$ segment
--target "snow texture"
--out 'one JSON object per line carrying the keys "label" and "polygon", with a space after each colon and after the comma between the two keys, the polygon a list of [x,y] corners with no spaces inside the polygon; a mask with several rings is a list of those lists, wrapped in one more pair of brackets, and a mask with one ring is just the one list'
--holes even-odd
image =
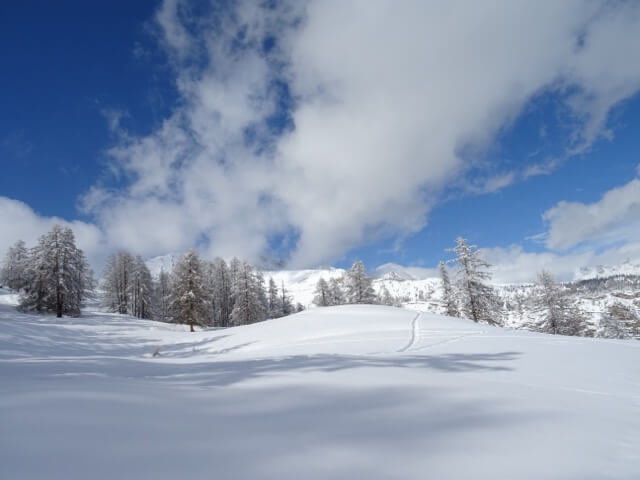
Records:
{"label": "snow texture", "polygon": [[188,333],[186,325],[171,325],[92,310],[77,318],[29,315],[15,312],[16,297],[0,291],[0,426],[0,479],[173,479],[177,478],[264,479],[436,479],[638,479],[640,474],[640,342],[563,337],[490,327],[459,319],[381,306],[357,305],[321,308],[248,326]]}

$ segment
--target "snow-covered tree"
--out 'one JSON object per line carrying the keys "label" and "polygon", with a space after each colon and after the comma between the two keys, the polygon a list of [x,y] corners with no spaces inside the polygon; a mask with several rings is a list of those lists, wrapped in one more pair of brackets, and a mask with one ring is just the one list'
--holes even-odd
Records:
{"label": "snow-covered tree", "polygon": [[535,301],[535,310],[544,314],[542,320],[536,323],[533,328],[535,330],[553,334],[574,336],[585,335],[587,328],[586,322],[583,314],[562,286],[558,285],[550,272],[543,270],[538,275],[538,282],[540,290],[536,296]]}
{"label": "snow-covered tree", "polygon": [[295,312],[298,313],[299,313],[305,310],[305,308],[303,304],[299,302],[297,302],[295,306]]}
{"label": "snow-covered tree", "polygon": [[609,338],[640,338],[640,318],[633,308],[626,305],[620,302],[616,302],[608,307],[606,311],[601,318],[598,331],[598,336]]}
{"label": "snow-covered tree", "polygon": [[395,297],[391,294],[386,285],[383,284],[378,295],[377,303],[382,305],[393,306],[401,306],[401,303],[398,298]]}
{"label": "snow-covered tree", "polygon": [[284,282],[281,283],[280,298],[280,302],[279,300],[281,311],[281,316],[286,316],[294,313],[294,308],[291,297],[286,289],[285,290]]}
{"label": "snow-covered tree", "polygon": [[27,285],[27,264],[29,257],[29,253],[23,240],[18,240],[13,246],[8,249],[4,261],[0,270],[0,286],[5,286],[13,290],[19,290],[24,289]]}
{"label": "snow-covered tree", "polygon": [[194,332],[194,325],[206,326],[208,322],[206,299],[206,293],[203,282],[203,278],[202,265],[196,252],[191,249],[175,266],[171,278],[170,312],[174,323],[188,324],[190,327],[190,331]]}
{"label": "snow-covered tree", "polygon": [[170,275],[162,269],[154,286],[154,292],[152,306],[153,304],[153,318],[162,322],[170,322],[170,316],[169,308],[170,302]]}
{"label": "snow-covered tree", "polygon": [[235,277],[234,290],[233,294],[234,298],[234,307],[231,316],[231,325],[245,325],[264,320],[267,314],[263,301],[261,297],[265,293],[260,291],[262,287],[252,267],[248,263],[244,262],[238,266]]}
{"label": "snow-covered tree", "polygon": [[79,315],[82,303],[93,283],[89,278],[90,272],[86,259],[82,251],[76,247],[74,234],[70,228],[54,225],[51,231],[41,236],[36,247],[31,250],[27,264],[27,285],[21,299],[20,308],[24,310],[47,311],[55,312],[57,317],[64,315]]}
{"label": "snow-covered tree", "polygon": [[268,312],[268,318],[277,318],[281,316],[282,308],[281,309],[280,299],[277,286],[272,276],[269,280],[268,291],[267,289]]}
{"label": "snow-covered tree", "polygon": [[329,305],[342,305],[346,303],[344,291],[342,285],[342,279],[332,278],[329,282],[329,297],[330,295]]}
{"label": "snow-covered tree", "polygon": [[150,271],[141,257],[137,256],[131,264],[130,281],[128,286],[129,290],[128,295],[130,302],[129,312],[135,317],[145,319],[152,319],[152,312],[153,283]]}
{"label": "snow-covered tree", "polygon": [[233,286],[231,273],[227,264],[223,259],[218,257],[212,261],[213,289],[213,302],[215,306],[215,321],[214,325],[222,327],[227,327],[230,323],[230,319],[233,308]]}
{"label": "snow-covered tree", "polygon": [[348,303],[359,304],[372,304],[376,303],[376,294],[372,287],[372,280],[366,273],[364,265],[361,260],[356,260],[351,267],[346,273],[345,279],[346,291],[346,296]]}
{"label": "snow-covered tree", "polygon": [[443,291],[443,295],[442,299],[444,304],[445,310],[445,315],[454,317],[458,317],[460,314],[457,306],[454,289],[452,284],[451,284],[448,272],[444,262],[441,261],[439,264],[439,270],[442,282]]}
{"label": "snow-covered tree", "polygon": [[322,307],[331,306],[331,296],[329,284],[327,282],[324,278],[320,278],[316,284],[314,295],[313,303],[318,306]]}
{"label": "snow-covered tree", "polygon": [[456,246],[451,251],[457,255],[453,262],[458,266],[458,277],[459,291],[461,295],[462,311],[466,317],[476,322],[482,322],[490,324],[501,324],[501,316],[499,303],[493,289],[485,283],[491,279],[491,274],[486,270],[491,267],[485,260],[481,258],[476,246],[468,244],[466,239],[459,236],[456,240]]}
{"label": "snow-covered tree", "polygon": [[104,291],[103,304],[109,311],[122,314],[132,313],[131,308],[130,296],[131,290],[131,277],[134,266],[134,257],[129,253],[125,251],[121,251],[111,255],[107,260],[103,275],[104,279],[103,287]]}

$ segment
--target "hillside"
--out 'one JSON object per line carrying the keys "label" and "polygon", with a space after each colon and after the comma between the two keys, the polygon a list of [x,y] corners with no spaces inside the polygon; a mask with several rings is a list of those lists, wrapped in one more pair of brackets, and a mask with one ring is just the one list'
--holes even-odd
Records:
{"label": "hillside", "polygon": [[158,480],[181,478],[345,479],[504,478],[537,479],[602,478],[635,479],[640,471],[640,372],[640,346],[637,342],[550,336],[477,325],[468,321],[383,306],[348,306],[320,309],[248,326],[188,333],[186,327],[139,320],[90,308],[79,319],[20,314],[12,306],[16,298],[0,291],[0,375],[3,379],[0,400],[0,478],[97,479],[129,478]]}

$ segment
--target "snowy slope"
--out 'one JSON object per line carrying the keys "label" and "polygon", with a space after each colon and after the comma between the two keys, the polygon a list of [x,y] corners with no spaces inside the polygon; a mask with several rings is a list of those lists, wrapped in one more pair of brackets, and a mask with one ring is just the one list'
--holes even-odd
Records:
{"label": "snowy slope", "polygon": [[380,306],[349,306],[320,309],[245,327],[189,333],[181,327],[93,311],[75,319],[18,314],[7,297],[0,301],[0,426],[0,479],[171,479],[182,478],[251,479],[469,479],[637,479],[640,473],[640,342],[546,336],[476,325],[468,321]]}

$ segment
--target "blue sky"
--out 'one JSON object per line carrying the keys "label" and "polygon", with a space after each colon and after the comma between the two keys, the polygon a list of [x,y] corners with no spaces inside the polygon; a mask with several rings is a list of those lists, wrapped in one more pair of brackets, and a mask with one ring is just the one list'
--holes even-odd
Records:
{"label": "blue sky", "polygon": [[168,0],[131,2],[17,2],[4,6],[0,31],[2,108],[0,112],[0,203],[1,249],[21,237],[30,243],[54,221],[71,222],[82,245],[97,266],[114,249],[125,248],[149,257],[197,246],[204,256],[283,257],[296,267],[334,264],[342,267],[359,257],[370,267],[389,262],[433,268],[460,234],[485,249],[501,280],[524,280],[544,266],[567,278],[575,268],[600,262],[639,261],[636,237],[640,206],[636,202],[640,139],[640,67],[634,67],[640,42],[640,7],[633,3],[568,2],[559,6],[511,3],[497,8],[448,4],[373,2],[365,9],[352,2],[273,2],[265,4]]}

